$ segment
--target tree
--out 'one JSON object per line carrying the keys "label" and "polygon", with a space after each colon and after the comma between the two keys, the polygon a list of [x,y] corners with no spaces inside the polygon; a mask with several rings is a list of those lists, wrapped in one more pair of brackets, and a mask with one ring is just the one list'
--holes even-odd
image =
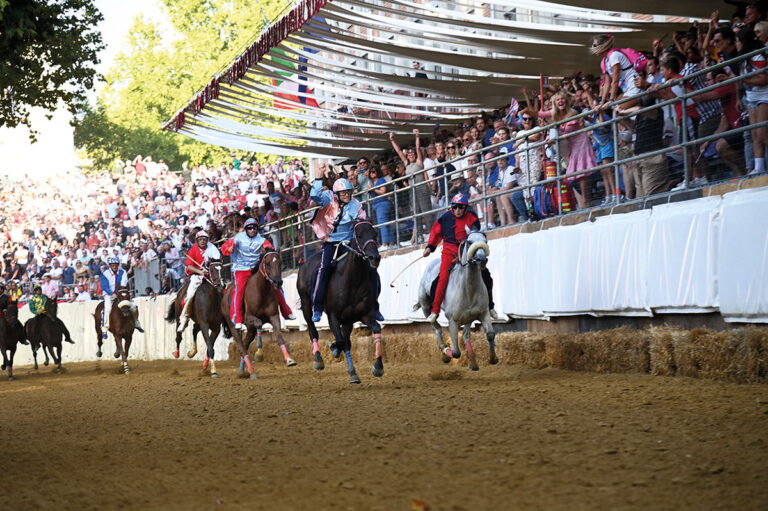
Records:
{"label": "tree", "polygon": [[96,75],[94,67],[99,61],[97,55],[104,47],[100,33],[94,28],[103,18],[91,0],[0,0],[0,100],[0,127],[30,126],[29,116],[31,107],[40,107],[53,112],[62,103],[73,113],[82,108],[86,103],[86,91],[93,88]]}
{"label": "tree", "polygon": [[267,8],[267,15],[274,17],[288,0],[267,0],[260,3],[249,0],[162,0],[175,32],[170,45],[158,27],[141,16],[135,19],[129,35],[127,49],[119,54],[106,77],[106,85],[101,91],[97,105],[84,110],[76,127],[75,143],[93,160],[96,168],[109,168],[114,160],[132,158],[137,154],[151,155],[156,159],[163,158],[173,170],[180,168],[183,161],[215,163],[229,159],[229,150],[195,141],[187,137],[161,130],[161,126],[224,66],[229,65],[265,24],[260,4]]}

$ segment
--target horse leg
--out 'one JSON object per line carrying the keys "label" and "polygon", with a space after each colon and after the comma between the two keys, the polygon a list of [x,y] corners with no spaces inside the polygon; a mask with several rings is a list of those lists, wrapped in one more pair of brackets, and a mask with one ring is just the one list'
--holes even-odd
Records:
{"label": "horse leg", "polygon": [[[57,367],[55,371],[58,373],[62,371],[61,358],[61,346],[60,342],[57,346],[49,348],[51,353],[52,358],[54,359],[54,363],[56,363]],[[54,348],[56,352],[54,354]]]}
{"label": "horse leg", "polygon": [[7,361],[6,350],[7,349],[4,348],[0,349],[0,354],[2,354],[3,361],[2,366],[0,366],[1,371],[2,370],[5,370],[8,364]]}
{"label": "horse leg", "polygon": [[338,320],[333,313],[328,317],[330,328],[336,339],[336,345],[337,349],[343,350],[346,360],[348,373],[350,376],[350,384],[358,384],[362,382],[356,372],[352,359],[351,352],[351,344],[349,341],[349,335],[351,332],[352,324],[348,324],[340,325]]}
{"label": "horse leg", "polygon": [[284,339],[281,334],[280,321],[280,317],[278,312],[269,319],[273,327],[273,335],[282,352],[285,361],[287,366],[291,367],[296,365],[296,363],[289,353]]}
{"label": "horse leg", "polygon": [[122,358],[122,367],[124,374],[130,374],[130,370],[127,359],[128,359],[128,355],[132,340],[133,330],[124,339],[124,347],[121,354]]}
{"label": "horse leg", "polygon": [[258,362],[263,362],[264,358],[263,354],[262,327],[256,327],[256,348],[255,360]]}
{"label": "horse leg", "polygon": [[308,333],[312,345],[313,361],[313,368],[318,371],[324,370],[325,366],[321,353],[319,342],[319,334],[316,327],[312,321],[312,311],[311,300],[307,297],[301,296],[301,311],[307,325]]}
{"label": "horse leg", "polygon": [[489,313],[487,313],[482,320],[482,324],[486,335],[489,347],[489,363],[492,365],[498,364],[499,360],[496,353],[495,346],[495,332],[492,323],[492,319]]}
{"label": "horse leg", "polygon": [[36,345],[35,341],[31,339],[30,343],[34,361],[34,369],[37,370],[39,369],[37,358],[37,350],[39,349],[39,345]]}
{"label": "horse leg", "polygon": [[211,327],[209,333],[210,345],[207,353],[210,360],[211,366],[211,377],[216,378],[219,376],[216,369],[214,358],[214,350],[215,342],[219,335],[220,331],[220,323],[215,323],[213,327]]}
{"label": "horse leg", "polygon": [[[43,352],[45,357],[44,365],[47,366],[49,365],[49,359],[48,348],[45,343],[42,343]],[[52,351],[51,354],[52,356]]]}
{"label": "horse leg", "polygon": [[[254,369],[247,350],[253,337],[253,332],[249,330],[243,333],[241,330],[234,329],[232,331],[241,354],[241,361],[239,371],[239,377],[245,377],[246,374],[250,375],[250,379],[254,380],[258,378],[254,373]],[[247,373],[244,371],[247,367]]]}
{"label": "horse leg", "polygon": [[374,363],[371,369],[371,371],[374,377],[382,377],[384,371],[382,357],[381,327],[375,319],[375,312],[373,312],[371,317],[373,318],[371,323],[372,327],[374,342]]}
{"label": "horse leg", "polygon": [[6,363],[6,368],[8,372],[9,377],[9,381],[13,381],[15,379],[13,375],[13,361],[15,354],[15,347],[13,347],[7,351],[9,351],[9,359],[7,365]]}
{"label": "horse leg", "polygon": [[215,338],[211,339],[208,326],[205,322],[199,325],[199,329],[203,336],[206,346],[206,355],[203,364],[203,372],[207,371],[209,364],[210,366],[211,378],[218,378],[219,376],[216,371],[214,360],[214,346]]}
{"label": "horse leg", "polygon": [[[195,322],[193,325],[193,347],[187,354],[188,358],[192,358],[196,355],[198,351],[197,346],[197,335],[201,330],[201,326]],[[206,329],[207,331],[207,326]]]}
{"label": "horse leg", "polygon": [[175,340],[176,344],[176,348],[174,352],[173,353],[173,357],[177,359],[180,357],[180,344],[182,341],[182,333],[177,331],[176,332],[176,338]]}
{"label": "horse leg", "polygon": [[452,348],[451,354],[452,358],[459,359],[461,355],[458,343],[458,334],[459,326],[457,322],[453,319],[449,319],[449,333],[451,338]]}
{"label": "horse leg", "polygon": [[468,358],[469,362],[469,367],[471,371],[478,371],[479,369],[477,363],[476,356],[472,347],[470,338],[471,336],[471,322],[470,324],[465,325],[463,330],[462,337],[464,343]]}

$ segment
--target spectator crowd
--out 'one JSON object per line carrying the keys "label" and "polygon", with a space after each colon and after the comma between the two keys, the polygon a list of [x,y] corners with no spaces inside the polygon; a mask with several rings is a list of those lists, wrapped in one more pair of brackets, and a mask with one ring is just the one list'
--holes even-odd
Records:
{"label": "spectator crowd", "polygon": [[[664,84],[764,47],[768,39],[765,4],[756,3],[740,6],[727,22],[715,11],[707,24],[694,23],[689,30],[648,42],[648,48],[621,48],[620,36],[602,35],[591,40],[592,71],[550,80],[535,92],[523,89],[521,97],[500,108],[465,120],[452,127],[438,126],[427,136],[414,129],[413,144],[403,145],[391,134],[392,150],[335,165],[320,161],[329,183],[340,176],[348,179],[380,228],[382,250],[423,242],[436,210],[445,206],[456,193],[466,194],[490,228],[594,206],[612,206],[624,199],[644,197],[687,185],[702,186],[711,180],[764,173],[768,131],[762,126],[731,135],[727,131],[768,120],[768,78],[765,55],[760,53],[735,65],[717,68],[672,87]],[[141,156],[121,163],[119,168],[95,174],[70,173],[41,181],[0,181],[0,224],[3,262],[0,282],[11,300],[25,302],[37,283],[46,295],[61,301],[85,301],[101,296],[99,277],[110,257],[117,257],[129,273],[152,267],[159,286],[144,290],[146,294],[171,292],[182,284],[184,259],[193,229],[219,230],[227,214],[242,212],[257,219],[276,247],[294,246],[312,240],[308,224],[310,177],[303,160],[244,161],[233,154],[231,161],[197,165],[172,172],[163,161]],[[752,72],[757,75],[704,92],[683,103],[654,108],[657,103]],[[689,183],[683,181],[684,154],[679,142],[723,133],[722,137],[689,148]],[[648,152],[649,156],[619,165],[618,180],[614,166],[595,167]],[[565,176],[562,184],[535,184],[558,173]],[[618,117],[618,130],[606,123]],[[420,75],[427,76],[419,63],[413,63]],[[306,258],[306,248],[293,255]]]}

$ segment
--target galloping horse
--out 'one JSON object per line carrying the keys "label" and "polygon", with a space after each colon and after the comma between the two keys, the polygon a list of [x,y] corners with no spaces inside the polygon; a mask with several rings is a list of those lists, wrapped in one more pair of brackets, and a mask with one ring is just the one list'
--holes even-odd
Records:
{"label": "galloping horse", "polygon": [[[111,309],[109,319],[109,330],[112,334],[116,345],[116,350],[114,354],[114,358],[121,358],[122,363],[121,367],[124,374],[129,374],[130,370],[127,360],[129,351],[132,341],[136,318],[133,313],[133,305],[130,300],[130,294],[127,288],[122,287],[117,289],[116,294],[117,296]],[[102,329],[101,320],[104,308],[104,303],[102,302],[97,305],[94,315],[98,349],[96,353],[98,357],[102,357]]]}
{"label": "galloping horse", "polygon": [[65,334],[61,324],[56,320],[57,304],[56,300],[49,300],[47,304],[48,313],[38,315],[27,320],[24,326],[27,339],[29,339],[34,359],[34,368],[38,370],[37,352],[41,345],[45,356],[44,366],[49,365],[49,353],[57,367],[55,372],[62,372],[61,361],[62,338]]}
{"label": "galloping horse", "polygon": [[297,364],[289,354],[286,343],[281,334],[280,311],[275,292],[279,292],[282,283],[280,255],[274,251],[269,251],[262,257],[257,272],[250,276],[246,284],[244,292],[245,307],[244,314],[244,324],[248,327],[245,333],[235,329],[231,321],[231,302],[234,288],[234,284],[230,284],[225,291],[221,307],[222,314],[227,318],[228,325],[232,331],[236,342],[241,353],[240,375],[244,377],[246,366],[249,374],[253,375],[253,369],[247,351],[255,336],[257,343],[256,361],[263,361],[262,328],[264,323],[271,323],[273,330],[273,337],[281,349],[286,365],[290,367]]}
{"label": "galloping horse", "polygon": [[[210,363],[211,378],[218,378],[218,374],[214,362],[214,344],[219,335],[223,320],[220,309],[222,284],[221,277],[221,263],[212,262],[209,269],[209,278],[204,278],[202,283],[197,289],[190,305],[191,317],[193,324],[193,349],[188,352],[187,356],[192,359],[197,353],[197,332],[202,332],[207,348],[206,355],[203,365],[203,371],[207,370]],[[180,315],[183,309],[182,303],[186,298],[186,293],[189,283],[188,281],[178,292],[175,299],[170,305],[165,320],[170,323],[174,323],[178,327],[180,320]],[[176,331],[176,349],[173,354],[175,358],[179,358],[179,348],[182,338],[182,332]]]}
{"label": "galloping horse", "polygon": [[[377,290],[371,284],[369,272],[377,267],[381,258],[378,252],[377,234],[375,229],[369,221],[357,221],[353,227],[353,238],[349,245],[339,246],[339,250],[348,252],[339,258],[329,278],[325,304],[325,311],[328,318],[330,328],[336,341],[329,344],[334,356],[338,357],[342,351],[345,355],[351,383],[360,383],[351,356],[351,346],[350,335],[355,322],[361,321],[370,326],[374,333],[375,353],[375,361],[372,367],[372,374],[377,377],[383,376],[383,366],[381,352],[381,328],[376,319]],[[318,332],[312,320],[312,294],[316,273],[319,269],[322,253],[316,253],[304,264],[300,267],[297,279],[297,288],[300,296],[302,312],[307,323],[314,354],[314,369],[319,370],[325,369],[318,342]]]}
{"label": "galloping horse", "polygon": [[[449,322],[449,331],[452,343],[452,350],[443,342],[442,329],[437,325],[432,325],[438,339],[438,348],[441,352],[443,362],[448,363],[452,357],[458,359],[461,355],[458,343],[458,328],[463,325],[463,338],[469,360],[469,368],[475,372],[479,369],[470,341],[471,325],[476,320],[481,322],[485,331],[489,345],[491,365],[499,362],[495,352],[495,336],[489,312],[489,297],[480,272],[486,266],[489,253],[486,236],[480,231],[467,229],[468,237],[461,245],[459,251],[459,260],[451,271],[442,307]],[[413,310],[421,308],[426,318],[430,314],[432,303],[431,289],[433,283],[439,274],[440,259],[430,262],[421,280],[419,290],[419,302],[414,305]]]}
{"label": "galloping horse", "polygon": [[8,371],[9,380],[14,380],[13,371],[13,360],[18,343],[28,344],[25,335],[23,326],[18,319],[18,308],[16,302],[10,301],[6,312],[6,316],[0,316],[0,352],[3,358],[2,369]]}

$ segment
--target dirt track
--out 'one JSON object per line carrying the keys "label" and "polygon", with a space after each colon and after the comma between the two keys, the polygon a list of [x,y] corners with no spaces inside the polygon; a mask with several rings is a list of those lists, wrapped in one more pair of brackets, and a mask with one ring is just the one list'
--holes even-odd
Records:
{"label": "dirt track", "polygon": [[365,361],[357,362],[363,385],[349,386],[343,364],[330,363],[323,373],[315,373],[307,362],[290,369],[278,364],[257,364],[258,381],[237,380],[232,363],[219,363],[220,380],[201,376],[198,362],[134,362],[129,376],[115,374],[116,362],[69,364],[61,375],[18,368],[16,382],[0,381],[0,430],[3,441],[3,505],[9,509],[359,509],[408,510],[416,498],[438,510],[519,509],[714,509],[767,509],[768,503],[768,385],[733,385],[703,380],[635,375],[600,375],[508,366],[482,367],[478,374],[463,368],[438,365],[388,365],[383,379],[374,380]]}

